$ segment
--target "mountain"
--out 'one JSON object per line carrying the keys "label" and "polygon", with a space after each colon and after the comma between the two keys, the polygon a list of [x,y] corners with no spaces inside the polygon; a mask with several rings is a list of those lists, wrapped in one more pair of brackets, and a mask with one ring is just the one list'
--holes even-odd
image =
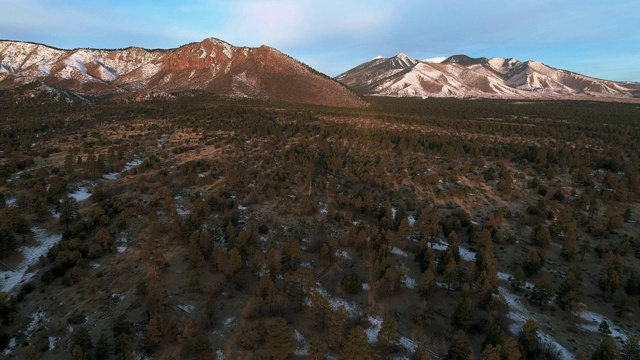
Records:
{"label": "mountain", "polygon": [[0,41],[0,89],[6,89],[34,83],[43,83],[46,87],[83,96],[127,95],[142,96],[158,93],[172,93],[195,90],[200,90],[232,97],[241,97],[335,106],[364,106],[365,102],[359,96],[339,83],[275,49],[265,46],[257,48],[236,47],[217,39],[210,38],[200,42],[188,44],[175,49],[162,50],[158,49],[150,50],[137,47],[115,50],[82,49],[64,50],[34,43],[7,41]]}
{"label": "mountain", "polygon": [[625,83],[598,79],[550,67],[542,63],[534,61],[521,62],[515,59],[495,58],[474,58],[464,55],[455,55],[442,60],[437,58],[420,61],[401,53],[391,58],[378,57],[335,77],[338,81],[366,95],[394,96],[399,97],[458,97],[501,98],[573,98],[577,97],[622,98],[640,98],[640,83]]}

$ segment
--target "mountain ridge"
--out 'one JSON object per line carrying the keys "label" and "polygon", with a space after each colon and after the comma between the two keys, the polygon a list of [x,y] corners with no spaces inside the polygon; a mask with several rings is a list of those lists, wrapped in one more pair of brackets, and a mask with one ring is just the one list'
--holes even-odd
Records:
{"label": "mountain ridge", "polygon": [[170,49],[147,49],[133,46],[121,49],[103,49],[81,48],[66,50],[32,42],[0,41],[0,89],[14,88],[39,81],[49,86],[83,96],[143,96],[153,93],[170,93],[194,90],[201,90],[225,96],[242,97],[321,105],[359,107],[367,105],[360,96],[331,78],[277,50],[265,45],[255,48],[234,46],[220,39],[208,38],[198,42],[194,42]]}
{"label": "mountain ridge", "polygon": [[439,62],[422,61],[411,58],[401,53],[403,61],[398,62],[398,55],[389,58],[379,57],[359,65],[335,77],[335,79],[365,95],[374,96],[415,97],[500,98],[545,99],[549,98],[612,99],[633,99],[640,98],[640,83],[613,81],[591,77],[570,71],[552,67],[534,60],[520,61],[514,58],[486,57],[475,58],[462,54],[452,55]]}

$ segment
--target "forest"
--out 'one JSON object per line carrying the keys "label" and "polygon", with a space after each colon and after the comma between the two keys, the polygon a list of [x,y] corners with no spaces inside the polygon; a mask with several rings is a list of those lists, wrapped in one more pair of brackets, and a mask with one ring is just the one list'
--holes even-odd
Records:
{"label": "forest", "polygon": [[640,359],[640,345],[637,337],[640,301],[640,105],[589,101],[539,101],[367,98],[371,106],[363,109],[333,108],[226,98],[193,91],[139,102],[119,98],[64,101],[53,95],[25,96],[6,90],[0,97],[0,358],[49,359],[238,359]]}

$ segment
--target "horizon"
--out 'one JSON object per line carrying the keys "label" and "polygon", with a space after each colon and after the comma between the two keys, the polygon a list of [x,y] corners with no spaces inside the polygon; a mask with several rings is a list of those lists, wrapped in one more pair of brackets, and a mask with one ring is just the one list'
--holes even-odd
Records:
{"label": "horizon", "polygon": [[390,4],[379,0],[350,2],[299,0],[246,0],[231,2],[212,0],[198,0],[185,5],[173,6],[165,1],[153,2],[145,0],[132,4],[122,1],[98,1],[88,4],[75,0],[54,6],[43,0],[26,0],[5,9],[0,16],[0,36],[10,41],[32,42],[62,49],[90,48],[111,49],[138,47],[149,49],[169,49],[215,37],[237,47],[270,46],[305,63],[318,71],[334,77],[377,56],[390,57],[403,53],[418,60],[462,54],[472,57],[500,57],[539,61],[549,66],[601,79],[640,83],[640,24],[634,17],[640,10],[640,3],[618,0],[604,4],[584,4],[573,1],[511,2],[493,0],[482,4],[431,0],[426,2],[402,1]]}

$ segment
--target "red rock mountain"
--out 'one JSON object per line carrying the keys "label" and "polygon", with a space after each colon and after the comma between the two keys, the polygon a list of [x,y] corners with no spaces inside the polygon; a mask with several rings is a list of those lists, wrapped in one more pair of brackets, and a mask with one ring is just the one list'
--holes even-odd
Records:
{"label": "red rock mountain", "polygon": [[257,48],[236,47],[217,39],[210,38],[201,42],[188,44],[175,49],[162,50],[158,49],[150,50],[134,47],[118,50],[79,49],[69,50],[56,49],[45,45],[24,42],[0,41],[0,89],[13,88],[28,84],[40,82],[54,88],[85,96],[116,95],[145,95],[157,93],[172,93],[194,90],[200,90],[232,97],[240,97],[334,106],[366,106],[365,101],[358,95],[339,83],[275,49],[265,46]]}

